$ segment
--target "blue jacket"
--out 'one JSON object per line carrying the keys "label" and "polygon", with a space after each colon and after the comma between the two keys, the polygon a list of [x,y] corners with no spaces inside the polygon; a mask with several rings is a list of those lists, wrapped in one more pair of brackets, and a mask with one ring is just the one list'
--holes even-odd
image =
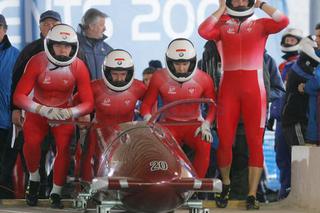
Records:
{"label": "blue jacket", "polygon": [[308,124],[306,138],[313,141],[317,141],[318,140],[317,127],[317,96],[320,89],[320,66],[318,66],[317,70],[316,68],[315,76],[311,79],[306,82],[304,90],[309,96],[308,116]]}
{"label": "blue jacket", "polygon": [[99,39],[91,39],[85,36],[82,25],[80,23],[78,27],[78,33],[77,31],[80,47],[79,52],[80,50],[79,56],[86,64],[90,72],[91,81],[92,80],[101,79],[102,77],[102,70],[101,72],[103,62],[105,57],[112,49],[111,45],[110,47],[106,42],[103,41],[108,37],[104,36],[103,38]]}
{"label": "blue jacket", "polygon": [[18,49],[12,46],[6,34],[0,46],[0,128],[6,129],[11,127],[11,94],[12,74],[14,65],[19,54],[19,53]]}
{"label": "blue jacket", "polygon": [[[273,101],[270,107],[270,118],[274,118],[275,119],[279,122],[281,121],[281,115],[284,103],[285,103],[285,93],[281,96],[282,97]],[[283,70],[281,78],[282,78],[283,82],[286,81],[287,75],[290,70],[291,67],[294,63],[294,61],[290,62],[288,62],[285,66]]]}
{"label": "blue jacket", "polygon": [[264,56],[264,69],[269,72],[263,72],[269,74],[270,90],[268,94],[268,99],[271,103],[272,102],[284,96],[285,94],[285,90],[283,82],[281,78],[281,75],[276,64],[275,60],[265,51]]}

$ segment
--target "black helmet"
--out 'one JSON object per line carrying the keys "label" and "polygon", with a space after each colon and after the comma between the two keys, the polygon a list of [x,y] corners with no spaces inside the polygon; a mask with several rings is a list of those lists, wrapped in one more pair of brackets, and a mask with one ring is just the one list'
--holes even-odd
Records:
{"label": "black helmet", "polygon": [[[190,80],[194,74],[196,69],[196,51],[193,44],[190,40],[183,38],[177,38],[179,39],[174,39],[169,45],[166,54],[166,62],[168,70],[170,77],[179,82],[184,82]],[[190,62],[189,68],[187,73],[177,73],[174,66],[173,62],[186,62],[186,61]]]}
{"label": "black helmet", "polygon": [[[113,50],[105,57],[104,62],[102,66],[102,76],[105,83],[109,88],[115,91],[123,91],[129,88],[131,85],[134,79],[134,66],[133,62],[132,57],[127,51],[120,49],[115,49],[117,50]],[[111,71],[127,71],[127,73],[126,78],[124,82],[114,82],[111,73]]]}
{"label": "black helmet", "polygon": [[[77,35],[75,31],[71,26],[64,24],[58,24],[51,28],[48,33],[45,39],[44,40],[44,49],[47,56],[50,62],[59,67],[67,66],[69,65],[76,59],[79,46]],[[58,43],[70,45],[72,49],[70,54],[68,57],[64,56],[59,56],[55,54],[53,49],[53,45]]]}
{"label": "black helmet", "polygon": [[237,18],[243,18],[241,19],[247,18],[253,15],[254,11],[255,0],[249,0],[248,6],[244,7],[240,6],[241,7],[233,7],[232,4],[232,0],[226,0],[226,10],[228,14],[232,17]]}
{"label": "black helmet", "polygon": [[[303,34],[303,33],[300,29],[292,28],[288,28],[284,33],[282,36],[281,43],[281,51],[285,53],[296,52],[298,51],[299,46],[299,42],[301,41]],[[296,45],[289,45],[285,43],[285,39],[290,36],[296,38],[298,42],[297,43]]]}

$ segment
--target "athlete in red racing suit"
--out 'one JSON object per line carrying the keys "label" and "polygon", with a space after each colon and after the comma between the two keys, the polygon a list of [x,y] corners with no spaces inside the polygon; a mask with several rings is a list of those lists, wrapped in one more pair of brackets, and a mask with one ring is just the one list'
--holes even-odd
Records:
{"label": "athlete in red racing suit", "polygon": [[[38,172],[41,152],[41,144],[50,127],[55,139],[56,151],[56,156],[53,170],[54,174],[53,181],[53,188],[50,195],[51,203],[53,208],[61,208],[63,207],[60,201],[61,193],[61,189],[65,182],[69,165],[70,158],[69,147],[74,130],[74,126],[69,124],[50,125],[50,120],[66,120],[80,116],[91,112],[93,108],[93,98],[90,86],[90,80],[88,71],[84,63],[76,57],[78,49],[78,41],[75,31],[69,25],[60,24],[52,28],[49,32],[44,42],[45,48],[45,52],[41,52],[31,58],[26,67],[25,72],[18,84],[14,94],[14,104],[26,110],[26,118],[23,126],[24,140],[25,141],[23,149],[28,169],[30,173],[30,179],[26,194],[26,200],[28,205],[35,206],[37,203],[40,181],[39,170]],[[77,106],[72,106],[72,96],[75,86],[79,90],[80,102]],[[33,98],[28,97],[33,89]]]}
{"label": "athlete in red racing suit", "polygon": [[[240,116],[244,121],[246,136],[250,154],[249,159],[249,192],[247,202],[247,209],[255,209],[259,207],[255,201],[257,186],[260,179],[263,163],[262,141],[266,116],[266,95],[263,78],[263,55],[267,38],[269,34],[277,33],[283,29],[288,25],[288,18],[280,12],[265,2],[250,0],[220,0],[220,8],[215,12],[202,23],[198,29],[199,33],[204,39],[217,41],[220,46],[219,52],[222,57],[223,65],[223,75],[220,85],[218,99],[217,124],[219,140],[219,144],[217,154],[218,165],[221,171],[223,184],[223,191],[218,199],[216,199],[218,207],[226,208],[230,189],[230,180],[229,176],[232,157],[232,146],[234,139],[236,129]],[[258,7],[273,18],[263,18],[254,20],[249,18],[254,12],[254,7]],[[229,15],[224,15],[226,9]]]}
{"label": "athlete in red racing suit", "polygon": [[[215,99],[214,89],[214,85],[211,77],[201,70],[196,69],[196,54],[192,43],[186,39],[176,39],[170,43],[166,54],[167,62],[167,69],[161,70],[154,73],[152,77],[145,97],[142,103],[141,109],[141,113],[147,121],[149,119],[153,106],[157,99],[158,95],[160,95],[164,105],[168,104],[174,101],[186,99],[199,98],[203,97],[208,98]],[[209,106],[209,111],[205,120],[202,119],[199,103],[190,105],[182,105],[170,110],[166,115],[166,121],[202,121],[201,126],[197,125],[187,126],[168,126],[168,128],[180,145],[186,144],[195,151],[195,155],[193,163],[198,176],[204,178],[209,165],[210,153],[210,144],[212,141],[212,136],[210,130],[210,124],[213,122],[215,114],[215,106]],[[201,132],[202,137],[197,136]]]}
{"label": "athlete in red racing suit", "polygon": [[[91,84],[94,98],[95,120],[97,124],[89,133],[89,145],[84,155],[81,172],[82,181],[91,182],[95,172],[94,171],[91,162],[92,157],[94,156],[98,158],[101,154],[104,144],[100,147],[97,138],[97,134],[106,141],[112,132],[112,128],[116,128],[117,124],[132,121],[134,117],[134,111],[137,101],[142,99],[146,91],[145,85],[140,81],[133,78],[134,72],[134,67],[131,56],[128,52],[118,49],[110,52],[105,58],[102,73],[103,79],[93,81]],[[99,164],[99,158],[96,163]],[[107,128],[100,128],[102,127],[109,127]]]}

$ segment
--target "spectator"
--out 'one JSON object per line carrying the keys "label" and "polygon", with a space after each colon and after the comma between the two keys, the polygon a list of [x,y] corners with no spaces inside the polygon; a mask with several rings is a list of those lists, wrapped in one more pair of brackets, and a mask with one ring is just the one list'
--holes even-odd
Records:
{"label": "spectator", "polygon": [[300,55],[297,61],[291,66],[286,87],[286,97],[282,114],[282,124],[284,136],[286,141],[290,146],[295,145],[304,145],[306,141],[306,130],[308,122],[307,114],[309,98],[307,94],[304,93],[304,84],[309,80],[314,79],[314,72],[316,68],[320,62],[320,57],[317,56],[314,48],[317,47],[316,43],[311,38],[307,37],[302,40],[300,46]]}
{"label": "spectator", "polygon": [[150,82],[151,78],[156,70],[156,69],[152,67],[147,67],[149,68],[144,69],[142,74],[143,76],[142,75],[143,79],[143,83],[147,86],[145,87],[148,87]]}
{"label": "spectator", "polygon": [[289,28],[283,33],[281,41],[281,51],[285,54],[281,57],[286,61],[282,62],[279,66],[279,70],[281,74],[286,64],[292,61],[296,61],[298,57],[298,47],[303,35],[303,32],[299,29],[293,28]]}
{"label": "spectator", "polygon": [[[0,185],[8,186],[8,182],[10,182],[10,174],[8,178],[6,170],[5,172],[6,167],[5,165],[8,159],[5,158],[5,153],[7,149],[10,149],[11,141],[9,138],[9,133],[11,129],[11,115],[10,104],[11,88],[13,68],[19,53],[19,52],[16,48],[12,46],[7,35],[7,31],[8,27],[5,17],[0,13],[0,101],[0,145]],[[4,198],[6,193],[0,188],[0,198]]]}
{"label": "spectator", "polygon": [[162,64],[160,60],[153,60],[149,61],[149,67],[152,67],[156,69],[157,70],[158,70],[163,68]]}
{"label": "spectator", "polygon": [[102,75],[100,71],[105,57],[112,49],[104,40],[108,37],[104,33],[106,29],[105,24],[105,20],[108,16],[104,13],[98,10],[99,9],[89,8],[85,13],[82,18],[81,25],[80,23],[77,31],[80,47],[80,53],[79,57],[85,62],[90,72],[90,76],[91,80],[101,79]]}
{"label": "spectator", "polygon": [[320,67],[318,66],[315,73],[315,76],[307,81],[305,84],[301,85],[301,93],[305,93],[309,95],[308,112],[308,122],[306,136],[307,143],[312,144],[320,145],[319,134],[317,131],[317,126],[319,125],[317,122],[317,94],[319,93],[320,89]]}
{"label": "spectator", "polygon": [[[278,199],[283,199],[287,197],[290,191],[291,179],[291,150],[288,144],[285,140],[282,129],[282,125],[281,114],[285,100],[285,96],[273,102],[271,106],[270,117],[268,121],[267,128],[271,131],[273,128],[274,120],[277,120],[276,126],[275,137],[275,142],[276,162],[280,172],[280,189],[278,195]],[[299,44],[302,38],[302,31],[298,29],[292,28],[288,28],[284,33],[282,37],[281,46],[282,51],[285,53],[282,57],[285,61],[279,65],[279,70],[281,71],[284,84],[286,83],[288,77],[288,73],[291,69],[290,68],[299,57],[298,50]]]}

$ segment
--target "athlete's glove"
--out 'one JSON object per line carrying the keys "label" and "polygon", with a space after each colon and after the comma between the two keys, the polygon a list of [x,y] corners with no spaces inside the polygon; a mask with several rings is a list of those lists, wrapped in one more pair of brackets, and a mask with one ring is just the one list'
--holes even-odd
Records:
{"label": "athlete's glove", "polygon": [[143,120],[148,122],[151,118],[153,116],[150,114],[146,114],[145,116],[144,114]]}
{"label": "athlete's glove", "polygon": [[62,118],[62,120],[66,120],[72,118],[73,115],[71,109],[67,108],[61,108],[59,113]]}
{"label": "athlete's glove", "polygon": [[38,104],[35,111],[37,113],[44,117],[48,118],[50,120],[65,120],[70,118],[71,116],[72,118],[72,111],[68,109],[64,109],[53,107],[49,107],[42,105]]}
{"label": "athlete's glove", "polygon": [[201,126],[197,128],[197,130],[195,132],[194,136],[196,137],[201,131],[202,137],[201,135],[202,140],[204,140],[208,142],[208,143],[212,143],[212,139],[213,139],[210,128],[210,126],[209,122],[205,121],[203,122],[202,122]]}
{"label": "athlete's glove", "polygon": [[36,108],[35,112],[39,114],[44,117],[48,118],[50,120],[63,120],[63,118],[60,114],[60,109],[58,108],[53,107],[49,107],[42,105],[38,105]]}

